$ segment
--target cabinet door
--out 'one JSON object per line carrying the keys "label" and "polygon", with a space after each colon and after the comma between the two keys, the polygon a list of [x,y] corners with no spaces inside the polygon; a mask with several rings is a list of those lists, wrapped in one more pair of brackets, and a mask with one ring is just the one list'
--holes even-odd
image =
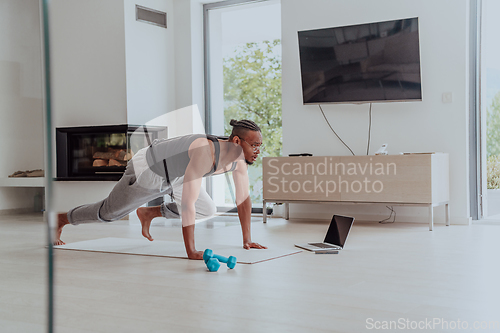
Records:
{"label": "cabinet door", "polygon": [[315,201],[340,201],[340,194],[335,175],[335,165],[340,162],[340,157],[271,157],[263,159],[263,187],[264,199],[269,200],[292,200]]}
{"label": "cabinet door", "polygon": [[414,155],[360,156],[342,157],[341,162],[346,170],[339,176],[341,199],[343,201],[380,202],[411,203],[432,203],[431,178],[431,154],[416,154]]}

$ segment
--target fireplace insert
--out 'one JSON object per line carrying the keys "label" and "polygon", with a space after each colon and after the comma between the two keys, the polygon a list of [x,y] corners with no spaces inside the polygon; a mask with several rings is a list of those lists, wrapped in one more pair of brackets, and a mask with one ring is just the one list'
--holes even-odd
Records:
{"label": "fireplace insert", "polygon": [[128,125],[111,125],[109,126],[66,127],[56,128],[57,180],[76,180],[81,181],[104,180],[116,181],[120,179],[125,170],[127,163],[137,151],[149,145],[154,139],[167,138],[167,127]]}

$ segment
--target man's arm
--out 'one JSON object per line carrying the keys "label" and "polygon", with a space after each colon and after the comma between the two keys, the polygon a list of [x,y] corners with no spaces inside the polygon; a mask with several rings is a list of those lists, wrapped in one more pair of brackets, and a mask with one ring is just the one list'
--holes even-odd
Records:
{"label": "man's arm", "polygon": [[187,255],[189,259],[202,259],[202,252],[196,250],[194,237],[195,221],[196,210],[195,209],[195,203],[200,191],[201,181],[201,177],[200,180],[195,179],[188,182],[184,182],[183,187],[181,211],[182,227],[183,238]]}
{"label": "man's arm", "polygon": [[183,237],[187,254],[189,259],[202,259],[203,252],[196,250],[194,237],[195,219],[196,214],[195,203],[199,195],[202,182],[202,177],[211,170],[213,162],[213,157],[209,146],[204,142],[200,142],[194,141],[189,151],[190,161],[188,165],[184,176],[182,197],[181,205],[182,209],[181,213]]}
{"label": "man's arm", "polygon": [[237,161],[237,168],[232,172],[235,186],[237,211],[242,229],[243,241],[243,246],[245,249],[256,248],[262,249],[268,248],[257,243],[252,242],[251,237],[251,217],[252,205],[249,193],[249,182],[247,170],[247,166],[244,161]]}

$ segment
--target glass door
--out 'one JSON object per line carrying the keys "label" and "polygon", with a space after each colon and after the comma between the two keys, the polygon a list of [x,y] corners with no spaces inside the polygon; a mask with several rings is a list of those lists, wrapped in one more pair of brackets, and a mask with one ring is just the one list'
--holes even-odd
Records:
{"label": "glass door", "polygon": [[0,283],[1,289],[0,314],[0,332],[52,332],[53,261],[48,224],[50,213],[47,207],[47,196],[51,175],[47,167],[47,150],[51,143],[44,131],[47,117],[44,94],[43,37],[43,22],[39,0],[27,0],[23,1],[0,1],[0,122],[2,126],[0,133],[0,151],[2,158],[0,165],[0,251],[1,264]]}
{"label": "glass door", "polygon": [[[281,94],[281,9],[280,1],[268,1],[242,1],[236,5],[228,6],[220,3],[205,5],[206,66],[207,84],[206,94],[207,104],[207,133],[229,136],[232,128],[229,124],[231,119],[251,119],[261,127],[265,149],[260,156],[280,156],[282,149]],[[231,177],[224,175],[214,177],[211,185],[212,197],[221,211],[233,208],[235,202]],[[262,162],[260,158],[249,168],[250,186],[250,193],[254,207],[262,207]]]}
{"label": "glass door", "polygon": [[480,76],[481,78],[480,95],[482,122],[482,169],[483,203],[482,216],[487,219],[500,220],[500,45],[498,42],[498,33],[500,30],[500,22],[497,17],[500,12],[500,1],[494,0],[482,0],[481,7],[481,69]]}

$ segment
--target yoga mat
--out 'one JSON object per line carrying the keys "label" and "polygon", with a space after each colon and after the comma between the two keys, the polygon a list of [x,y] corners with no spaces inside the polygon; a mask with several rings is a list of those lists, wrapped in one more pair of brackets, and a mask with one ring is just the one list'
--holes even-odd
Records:
{"label": "yoga mat", "polygon": [[[97,252],[135,255],[158,256],[176,258],[187,258],[183,242],[155,240],[151,242],[145,239],[133,239],[109,237],[105,238],[83,241],[63,245],[53,246],[56,249]],[[199,249],[211,248],[216,253],[227,257],[231,255],[237,257],[238,263],[247,264],[252,264],[270,260],[302,252],[301,250],[280,248],[256,249],[245,250],[240,246],[231,245],[207,244],[204,248],[198,244]]]}

